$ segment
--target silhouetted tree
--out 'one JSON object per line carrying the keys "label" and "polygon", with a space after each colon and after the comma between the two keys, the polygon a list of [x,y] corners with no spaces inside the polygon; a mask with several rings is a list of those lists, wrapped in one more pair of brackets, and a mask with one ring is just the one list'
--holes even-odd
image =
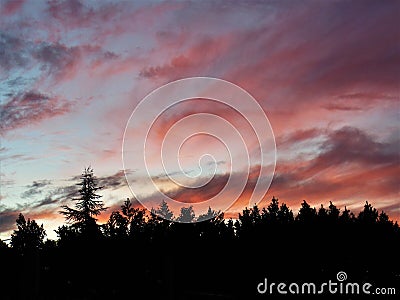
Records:
{"label": "silhouetted tree", "polygon": [[166,238],[170,232],[170,227],[174,218],[174,216],[167,203],[163,200],[160,204],[156,209],[152,208],[148,216],[145,228],[149,233],[159,238]]}
{"label": "silhouetted tree", "polygon": [[259,226],[260,225],[264,223],[263,219],[262,219],[265,212],[261,213],[260,214],[260,210],[257,205],[254,205],[253,207],[249,209],[246,207],[242,212],[242,214],[239,213],[238,218],[238,223],[233,224],[235,225],[236,232],[238,237],[241,238],[251,239],[255,233],[255,232]]}
{"label": "silhouetted tree", "polygon": [[225,232],[224,236],[229,240],[233,240],[235,237],[235,228],[234,223],[231,217],[228,221],[227,219],[226,225]]}
{"label": "silhouetted tree", "polygon": [[164,200],[162,200],[162,201],[157,209],[152,208],[151,213],[160,217],[166,220],[173,220],[174,217],[172,211],[170,210],[168,205],[166,201]]}
{"label": "silhouetted tree", "polygon": [[4,249],[8,249],[9,247],[8,246],[4,241],[0,239],[0,251]]}
{"label": "silhouetted tree", "polygon": [[328,213],[327,211],[330,220],[333,221],[337,221],[339,217],[340,213],[340,209],[338,209],[330,200],[329,204],[330,202],[328,209]]}
{"label": "silhouetted tree", "polygon": [[393,222],[390,220],[388,215],[383,211],[382,210],[380,214],[379,214],[377,223],[382,226],[388,227],[392,227],[393,226]]}
{"label": "silhouetted tree", "polygon": [[[102,226],[106,239],[87,239],[82,233],[82,223],[78,222],[68,226],[61,226],[57,229],[58,241],[48,240],[43,244],[44,229],[21,215],[17,220],[18,230],[15,231],[9,249],[0,239],[0,253],[3,274],[12,274],[5,279],[6,297],[2,291],[1,299],[127,299],[132,296],[131,282],[135,282],[134,292],[136,297],[145,299],[150,288],[153,296],[160,298],[167,296],[172,299],[201,299],[205,298],[237,299],[252,299],[260,295],[248,294],[256,282],[266,275],[278,278],[317,280],[323,275],[336,274],[338,267],[352,274],[352,279],[390,280],[390,286],[397,283],[395,276],[399,271],[398,252],[394,246],[398,242],[400,232],[397,224],[393,223],[383,211],[379,214],[368,202],[357,219],[346,207],[341,211],[330,202],[329,207],[316,210],[304,200],[295,221],[292,212],[286,204],[281,204],[274,196],[267,207],[261,209],[256,205],[240,213],[237,220],[224,218],[224,214],[210,209],[196,219],[203,222],[194,223],[196,217],[192,207],[183,207],[177,219],[190,224],[174,223],[159,217],[153,208],[150,214],[139,208],[134,208],[130,200],[124,201],[120,210],[112,212],[107,223]],[[217,269],[212,269],[215,261],[237,261],[238,254],[245,258],[234,264],[226,264],[223,276]],[[162,202],[157,210],[172,220],[173,215],[166,202]],[[39,249],[22,256],[15,255],[17,249]],[[294,247],[299,258],[290,260]],[[254,265],[248,260],[259,256]],[[21,289],[20,297],[12,295]],[[370,243],[377,243],[378,247],[372,248]],[[380,260],[371,259],[375,254]],[[119,276],[128,272],[129,276]]]}
{"label": "silhouetted tree", "polygon": [[77,184],[81,186],[80,190],[79,188],[80,197],[71,200],[76,201],[75,208],[71,208],[66,205],[62,205],[63,211],[59,212],[63,214],[68,222],[73,222],[74,225],[81,230],[87,233],[98,233],[98,228],[96,222],[96,216],[100,215],[102,211],[106,210],[103,201],[97,200],[103,196],[96,194],[96,191],[102,188],[97,186],[96,178],[94,176],[92,168],[89,167],[84,169],[84,171],[81,177],[81,182]]}
{"label": "silhouetted tree", "polygon": [[241,238],[241,237],[245,237],[247,235],[253,230],[254,226],[254,220],[252,214],[252,210],[245,207],[242,212],[238,214],[238,219],[234,224],[237,236]]}
{"label": "silhouetted tree", "polygon": [[145,209],[135,208],[132,212],[132,217],[130,223],[130,227],[129,231],[131,236],[137,235],[144,232],[146,224],[146,211]]}
{"label": "silhouetted tree", "polygon": [[197,221],[199,222],[207,220],[211,220],[218,216],[219,214],[219,212],[212,210],[211,207],[209,207],[207,212],[198,216]]}
{"label": "silhouetted tree", "polygon": [[349,223],[354,222],[355,218],[354,214],[348,210],[346,206],[339,218],[340,222],[344,224],[348,224]]}
{"label": "silhouetted tree", "polygon": [[316,210],[315,208],[311,208],[309,204],[304,200],[303,201],[303,202],[297,216],[296,215],[296,220],[301,221],[299,222],[309,223],[314,221],[317,214],[316,215]]}
{"label": "silhouetted tree", "polygon": [[108,221],[107,222],[104,226],[105,235],[111,237],[122,237],[127,235],[128,233],[128,219],[122,215],[119,211],[113,211],[110,216]]}
{"label": "silhouetted tree", "polygon": [[180,211],[180,215],[178,216],[176,220],[179,222],[186,223],[191,223],[195,221],[195,214],[192,206],[188,206],[190,207],[182,207]]}
{"label": "silhouetted tree", "polygon": [[71,226],[63,225],[61,226],[59,226],[57,230],[55,230],[59,239],[58,238],[58,243],[62,245],[62,244],[69,243],[75,240],[79,235],[79,230],[75,226]]}
{"label": "silhouetted tree", "polygon": [[254,225],[256,225],[260,224],[261,218],[261,213],[259,207],[256,205],[254,205],[252,209],[250,211],[250,216]]}
{"label": "silhouetted tree", "polygon": [[240,230],[244,230],[245,231],[253,227],[253,221],[251,213],[251,210],[246,207],[244,208],[242,212],[238,214],[238,219],[236,223],[235,224],[238,231]]}
{"label": "silhouetted tree", "polygon": [[295,220],[294,219],[293,213],[285,203],[282,203],[278,212],[278,218],[279,222],[284,224],[291,223]]}
{"label": "silhouetted tree", "polygon": [[279,204],[279,202],[277,198],[273,197],[270,203],[267,207],[268,208],[263,208],[262,212],[262,219],[266,222],[270,222],[274,223],[278,222]]}
{"label": "silhouetted tree", "polygon": [[43,227],[43,223],[40,227],[35,220],[31,220],[28,218],[27,222],[24,216],[20,213],[16,221],[17,228],[11,236],[11,246],[19,252],[23,252],[27,251],[38,250],[42,248],[44,243],[44,239],[46,235],[46,233]]}
{"label": "silhouetted tree", "polygon": [[227,233],[227,225],[224,218],[224,214],[213,210],[209,206],[207,213],[200,215],[198,218],[199,223],[196,223],[196,227],[199,232],[199,236],[203,238],[213,239],[224,238]]}
{"label": "silhouetted tree", "polygon": [[278,223],[285,224],[290,223],[294,221],[293,212],[289,209],[285,203],[282,203],[280,207],[278,198],[272,197],[270,204],[266,207],[268,208],[263,208],[262,213],[262,218],[264,223]]}
{"label": "silhouetted tree", "polygon": [[121,211],[113,211],[110,216],[106,224],[103,225],[104,231],[106,236],[113,237],[120,237],[127,236],[130,231],[130,226],[138,210],[133,207],[131,202],[129,198],[127,198],[121,207]]}
{"label": "silhouetted tree", "polygon": [[373,208],[371,204],[367,203],[369,202],[367,200],[365,206],[364,204],[364,209],[360,212],[357,219],[359,220],[357,221],[367,224],[375,224],[378,218],[378,211],[374,208]]}
{"label": "silhouetted tree", "polygon": [[134,213],[134,206],[133,208],[132,203],[128,197],[124,202],[124,203],[121,207],[122,214],[126,217],[128,224],[130,223],[133,217]]}
{"label": "silhouetted tree", "polygon": [[328,212],[323,206],[323,205],[322,203],[318,211],[318,217],[320,221],[325,221],[327,220]]}

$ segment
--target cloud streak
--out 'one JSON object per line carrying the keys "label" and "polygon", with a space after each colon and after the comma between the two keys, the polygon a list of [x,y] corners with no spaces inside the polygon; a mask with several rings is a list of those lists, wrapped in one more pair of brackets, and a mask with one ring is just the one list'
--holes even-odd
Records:
{"label": "cloud streak", "polygon": [[72,107],[72,103],[68,101],[55,96],[51,96],[37,91],[27,91],[13,97],[6,103],[0,106],[0,112],[1,122],[0,127],[3,134],[8,131],[27,126],[42,121],[46,119],[65,114],[71,111]]}
{"label": "cloud streak", "polygon": [[22,193],[21,198],[28,198],[38,194],[41,194],[42,192],[42,188],[43,188],[51,184],[51,181],[47,180],[43,180],[39,181],[33,181],[33,183],[32,184],[27,186],[28,189]]}

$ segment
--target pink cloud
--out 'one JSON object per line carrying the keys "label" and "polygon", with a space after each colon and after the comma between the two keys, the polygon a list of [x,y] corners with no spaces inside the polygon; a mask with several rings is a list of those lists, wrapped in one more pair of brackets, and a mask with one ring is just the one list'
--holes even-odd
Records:
{"label": "pink cloud", "polygon": [[[159,66],[152,66],[144,68],[140,71],[140,76],[147,78],[167,77],[170,80],[175,80],[183,77],[187,77],[199,75],[211,74],[215,69],[215,65],[223,61],[224,57],[233,45],[234,36],[224,36],[219,38],[203,37],[188,49],[170,59],[170,61],[163,65]],[[212,65],[214,69],[210,69]]]}
{"label": "pink cloud", "polygon": [[12,97],[7,103],[0,106],[1,114],[1,124],[2,134],[6,133],[7,131],[26,126],[31,124],[38,123],[46,119],[65,114],[71,111],[73,103],[58,97],[48,95],[35,91],[29,91]]}
{"label": "pink cloud", "polygon": [[3,2],[2,1],[0,8],[1,8],[0,13],[0,15],[10,15],[14,14],[21,9],[25,1],[26,0],[8,0]]}
{"label": "pink cloud", "polygon": [[[396,126],[383,108],[391,112],[398,108],[398,90],[400,58],[398,20],[399,2],[309,2],[306,8],[288,2],[263,4],[254,2],[235,5],[185,2],[179,3],[165,2],[141,6],[124,2],[96,6],[91,3],[76,1],[52,1],[46,4],[46,11],[37,11],[40,18],[34,21],[30,16],[5,26],[7,34],[0,35],[0,43],[3,53],[0,64],[6,71],[21,70],[25,72],[37,67],[33,87],[15,92],[1,108],[1,128],[4,132],[68,113],[75,106],[64,99],[70,97],[48,95],[35,90],[50,90],[65,87],[68,92],[88,90],[97,92],[108,83],[116,89],[103,97],[98,97],[99,106],[92,106],[94,127],[103,129],[110,134],[96,137],[104,149],[97,150],[102,163],[120,156],[122,134],[125,123],[136,103],[151,90],[169,81],[190,76],[213,76],[229,80],[248,90],[262,105],[271,121],[277,140],[279,158],[276,175],[266,201],[274,194],[295,209],[304,198],[316,205],[331,199],[355,205],[372,198],[393,217],[398,218],[398,188],[395,179],[399,177],[398,156],[394,150],[399,144],[366,134],[375,130],[387,134],[386,128]],[[211,109],[235,123],[237,114],[205,102],[203,106],[183,107],[158,123],[154,137],[158,143],[174,122],[194,112]],[[183,201],[202,201],[215,194],[224,182],[221,178],[201,191],[174,190],[170,192]],[[23,1],[7,1],[2,6],[2,14],[11,15],[21,11]],[[230,212],[236,212],[248,202],[252,187],[252,180]],[[130,79],[132,83],[130,90],[119,93]],[[380,120],[371,124],[373,118]]]}

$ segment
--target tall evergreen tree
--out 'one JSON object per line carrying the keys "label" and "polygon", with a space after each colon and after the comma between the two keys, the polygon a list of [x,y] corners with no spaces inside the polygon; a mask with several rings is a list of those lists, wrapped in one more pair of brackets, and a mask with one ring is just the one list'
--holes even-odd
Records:
{"label": "tall evergreen tree", "polygon": [[69,206],[65,205],[62,206],[63,211],[59,212],[63,214],[68,222],[72,222],[74,226],[84,231],[90,230],[97,229],[96,220],[96,216],[100,215],[102,211],[106,210],[103,201],[97,199],[103,197],[95,192],[102,188],[97,185],[96,179],[93,173],[93,169],[90,167],[84,169],[84,171],[81,177],[81,182],[76,185],[82,186],[79,190],[80,196],[81,197],[72,199],[75,203],[75,208],[70,208]]}

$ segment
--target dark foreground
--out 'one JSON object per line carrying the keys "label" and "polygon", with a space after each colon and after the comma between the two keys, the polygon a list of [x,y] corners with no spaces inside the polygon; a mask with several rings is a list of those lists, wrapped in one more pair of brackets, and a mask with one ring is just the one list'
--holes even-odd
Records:
{"label": "dark foreground", "polygon": [[[132,218],[127,231],[116,223],[92,233],[65,228],[58,242],[48,241],[39,249],[18,250],[3,246],[0,251],[1,264],[0,299],[171,299],[304,299],[396,299],[400,291],[399,228],[390,221],[361,215],[358,217],[318,213],[295,218],[280,216],[267,210],[261,211],[257,208],[244,211],[237,222],[227,221],[218,216],[211,220],[194,224],[183,224],[173,223],[153,217],[135,223]],[[325,285],[322,295],[307,294],[308,286],[301,296],[302,283],[314,283],[318,291],[323,283],[330,281],[339,289],[333,295]],[[337,278],[337,272],[346,272],[347,278],[342,283],[357,283],[360,287],[359,295],[345,293],[345,285],[340,295],[340,282]],[[258,294],[257,287],[266,277],[269,286],[273,281],[272,293]],[[372,295],[378,288],[395,288],[396,295]],[[300,296],[291,294],[287,287],[292,283],[298,284]],[[286,295],[279,294],[276,287],[281,282],[285,284]],[[369,296],[361,291],[363,283],[371,283]]]}

